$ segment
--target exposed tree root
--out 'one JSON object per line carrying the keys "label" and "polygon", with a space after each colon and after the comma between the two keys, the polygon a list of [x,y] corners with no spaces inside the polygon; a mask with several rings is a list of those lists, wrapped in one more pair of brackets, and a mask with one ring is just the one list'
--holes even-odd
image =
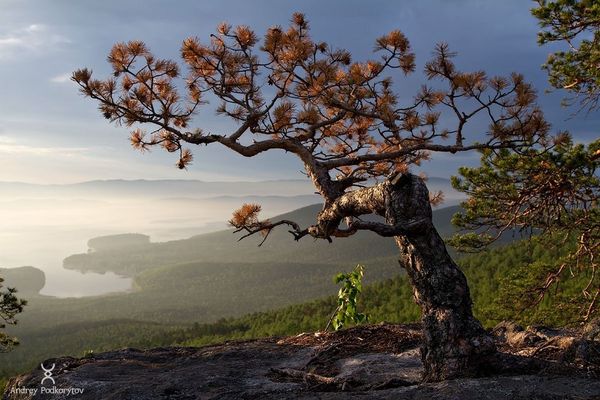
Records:
{"label": "exposed tree root", "polygon": [[[316,353],[300,368],[271,368],[269,376],[273,381],[302,383],[308,391],[359,391],[380,390],[418,384],[420,379],[410,380],[401,375],[402,367],[390,366],[398,369],[398,376],[386,377],[379,375],[375,377],[363,374],[349,374],[343,362],[349,360],[360,360],[370,354],[383,354],[398,355],[411,353],[413,358],[419,358],[416,349],[420,346],[421,334],[419,325],[392,325],[362,326],[331,333],[302,334],[295,337],[283,339],[280,343],[314,346]],[[589,326],[581,330],[555,329],[540,327],[523,328],[511,322],[501,322],[491,332],[499,352],[490,356],[481,372],[481,376],[548,375],[575,376],[593,378],[600,378],[600,339],[599,330]]]}

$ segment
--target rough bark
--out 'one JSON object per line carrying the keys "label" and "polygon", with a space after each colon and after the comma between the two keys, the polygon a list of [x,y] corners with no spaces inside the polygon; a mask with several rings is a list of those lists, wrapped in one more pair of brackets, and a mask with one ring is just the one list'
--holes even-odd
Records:
{"label": "rough bark", "polygon": [[405,221],[418,220],[423,222],[405,235],[394,237],[400,249],[400,260],[409,277],[417,304],[421,307],[424,336],[421,350],[424,367],[424,381],[436,381],[480,374],[490,367],[491,356],[495,353],[495,346],[491,338],[472,314],[472,303],[466,278],[449,255],[442,239],[433,225],[428,189],[422,179],[413,175],[406,175],[395,184],[388,184],[388,205],[385,216],[389,225],[400,225]]}
{"label": "rough bark", "polygon": [[[330,235],[344,236],[356,229],[368,229],[384,236],[394,236],[400,250],[400,263],[406,270],[413,289],[415,300],[421,308],[424,332],[421,350],[424,367],[424,381],[437,381],[480,374],[490,367],[495,348],[493,341],[473,315],[471,298],[466,278],[449,255],[442,239],[433,225],[428,189],[420,177],[410,174],[404,174],[374,186],[344,194],[332,204],[326,206],[319,216],[318,223],[313,229],[320,231],[312,235],[323,237]],[[385,218],[386,224],[356,220],[355,217],[370,213],[377,214]],[[347,230],[341,230],[337,228],[344,217],[352,217]]]}

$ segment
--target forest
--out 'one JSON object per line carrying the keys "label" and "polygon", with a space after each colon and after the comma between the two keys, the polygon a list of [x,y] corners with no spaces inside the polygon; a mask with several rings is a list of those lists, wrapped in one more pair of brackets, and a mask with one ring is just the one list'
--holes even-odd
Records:
{"label": "forest", "polygon": [[[247,275],[236,275],[245,285],[243,301],[236,299],[230,305],[225,298],[216,297],[217,302],[224,302],[222,308],[210,307],[197,307],[194,303],[214,297],[212,292],[198,298],[200,283],[190,279],[205,279],[196,265],[167,268],[170,282],[179,282],[175,287],[168,281],[154,292],[149,285],[141,293],[149,291],[141,309],[130,298],[98,299],[78,305],[72,300],[45,304],[43,299],[31,301],[37,312],[38,329],[22,335],[23,351],[19,348],[4,356],[10,364],[0,370],[3,379],[33,367],[39,359],[59,355],[81,356],[124,347],[146,348],[175,345],[198,346],[223,342],[227,340],[293,335],[303,332],[323,330],[335,307],[335,296],[331,295],[299,304],[293,304],[303,297],[307,300],[337,291],[333,281],[321,278],[328,275],[331,279],[338,270],[350,270],[353,265],[336,265],[327,267],[314,281],[298,280],[285,281],[270,275],[268,279],[286,284],[281,294],[271,284],[268,289],[258,282],[246,281]],[[522,240],[477,254],[461,257],[460,264],[468,279],[474,301],[474,313],[489,329],[503,320],[511,320],[526,325],[571,326],[577,323],[576,305],[569,300],[582,289],[589,277],[582,275],[575,279],[566,279],[535,308],[526,308],[528,298],[532,297],[532,266],[551,262],[568,251],[568,247],[547,248],[534,237],[530,240]],[[412,292],[405,275],[399,273],[393,257],[381,262],[394,268],[382,275],[376,263],[365,263],[365,278],[372,282],[365,287],[360,299],[359,309],[368,315],[370,323],[394,323],[417,322],[420,318],[419,308],[414,304]],[[74,309],[96,309],[92,320],[61,322],[53,319]],[[272,300],[268,293],[276,298],[289,295],[289,306],[274,310],[268,310]],[[177,304],[167,300],[174,297],[156,297],[159,292],[171,293],[176,289],[181,295]],[[301,271],[305,274],[310,265],[302,266],[292,264],[289,271]],[[127,309],[120,318],[112,318],[111,310],[120,308]],[[40,316],[48,312],[52,321],[45,322]],[[525,301],[510,303],[505,299],[524,299]],[[224,292],[223,286],[217,285],[215,292]],[[232,314],[231,306],[238,305],[237,311]],[[48,347],[48,337],[55,338]],[[195,315],[203,315],[202,320],[197,320]],[[188,291],[182,292],[184,281]],[[186,275],[186,269],[196,274]],[[281,266],[273,266],[282,273]],[[250,312],[261,308],[266,311]],[[157,303],[150,303],[151,297]]]}

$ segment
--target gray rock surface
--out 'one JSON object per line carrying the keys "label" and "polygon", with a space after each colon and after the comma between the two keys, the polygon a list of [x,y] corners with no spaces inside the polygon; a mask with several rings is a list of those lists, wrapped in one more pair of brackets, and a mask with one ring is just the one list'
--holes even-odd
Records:
{"label": "gray rock surface", "polygon": [[[342,342],[331,342],[312,334],[282,340],[268,339],[229,343],[199,348],[160,348],[148,350],[124,349],[79,359],[68,357],[46,360],[43,365],[48,368],[55,364],[52,374],[56,389],[52,389],[52,383],[47,379],[43,388],[55,390],[56,394],[41,393],[44,371],[39,368],[11,380],[2,398],[6,400],[29,399],[112,399],[117,400],[140,399],[383,399],[465,399],[579,399],[600,399],[600,381],[582,376],[538,375],[501,376],[473,379],[463,379],[431,384],[418,384],[421,367],[418,350],[414,341],[394,345],[397,352],[387,352],[375,347],[362,347]],[[83,393],[73,393],[74,389],[83,389]],[[325,355],[329,365],[325,367]]]}

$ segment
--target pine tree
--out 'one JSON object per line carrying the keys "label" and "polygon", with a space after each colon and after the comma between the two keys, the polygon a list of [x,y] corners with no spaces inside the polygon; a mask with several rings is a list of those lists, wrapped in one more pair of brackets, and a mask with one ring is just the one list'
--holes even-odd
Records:
{"label": "pine tree", "polygon": [[600,34],[600,0],[559,0],[555,1],[537,0],[539,6],[531,10],[532,14],[539,20],[539,24],[543,29],[538,35],[538,42],[542,45],[556,42],[565,44],[565,49],[550,54],[544,66],[549,75],[549,82],[553,87],[566,90],[576,96],[566,100],[566,104],[573,104],[574,100],[579,100],[581,108],[592,110],[597,108],[600,97]]}
{"label": "pine tree", "polygon": [[[4,288],[3,283],[4,279],[0,277],[0,329],[5,328],[6,324],[14,325],[17,324],[16,315],[22,312],[27,302],[24,300],[17,298],[16,294],[17,290],[13,288]],[[0,352],[8,351],[14,346],[18,344],[18,340],[16,338],[12,337],[1,331],[0,332]]]}
{"label": "pine tree", "polygon": [[[88,69],[75,70],[73,77],[84,95],[95,100],[106,120],[132,128],[131,144],[141,150],[156,146],[178,155],[177,167],[184,168],[194,160],[189,145],[220,145],[245,157],[253,157],[269,150],[296,156],[325,202],[313,225],[304,227],[291,220],[271,221],[260,219],[258,205],[244,205],[230,221],[244,237],[261,232],[266,239],[273,228],[286,225],[296,241],[308,237],[330,241],[366,230],[397,240],[401,260],[412,285],[415,299],[421,309],[425,333],[422,351],[426,380],[432,381],[479,374],[483,366],[496,358],[493,341],[474,317],[466,278],[446,251],[445,244],[432,223],[431,201],[439,201],[439,195],[429,193],[424,180],[409,171],[436,154],[454,154],[478,150],[495,152],[504,149],[520,154],[553,146],[548,124],[536,104],[535,90],[517,73],[504,77],[488,77],[484,71],[465,72],[458,69],[453,62],[454,55],[446,44],[436,46],[433,58],[423,66],[427,81],[412,98],[398,95],[391,75],[408,75],[416,69],[415,56],[405,35],[395,30],[375,40],[376,60],[353,61],[350,53],[311,38],[308,23],[303,14],[294,14],[289,28],[271,27],[261,40],[249,27],[221,24],[207,44],[194,37],[184,40],[180,53],[188,73],[182,78],[178,62],[156,58],[141,41],[116,44],[108,56],[115,76],[103,80],[94,78]],[[236,124],[230,131],[210,132],[198,127],[194,115],[199,107],[206,107],[209,100],[216,103],[215,112]],[[475,129],[472,120],[488,119],[488,129]],[[366,214],[380,215],[384,223],[360,218]]]}

